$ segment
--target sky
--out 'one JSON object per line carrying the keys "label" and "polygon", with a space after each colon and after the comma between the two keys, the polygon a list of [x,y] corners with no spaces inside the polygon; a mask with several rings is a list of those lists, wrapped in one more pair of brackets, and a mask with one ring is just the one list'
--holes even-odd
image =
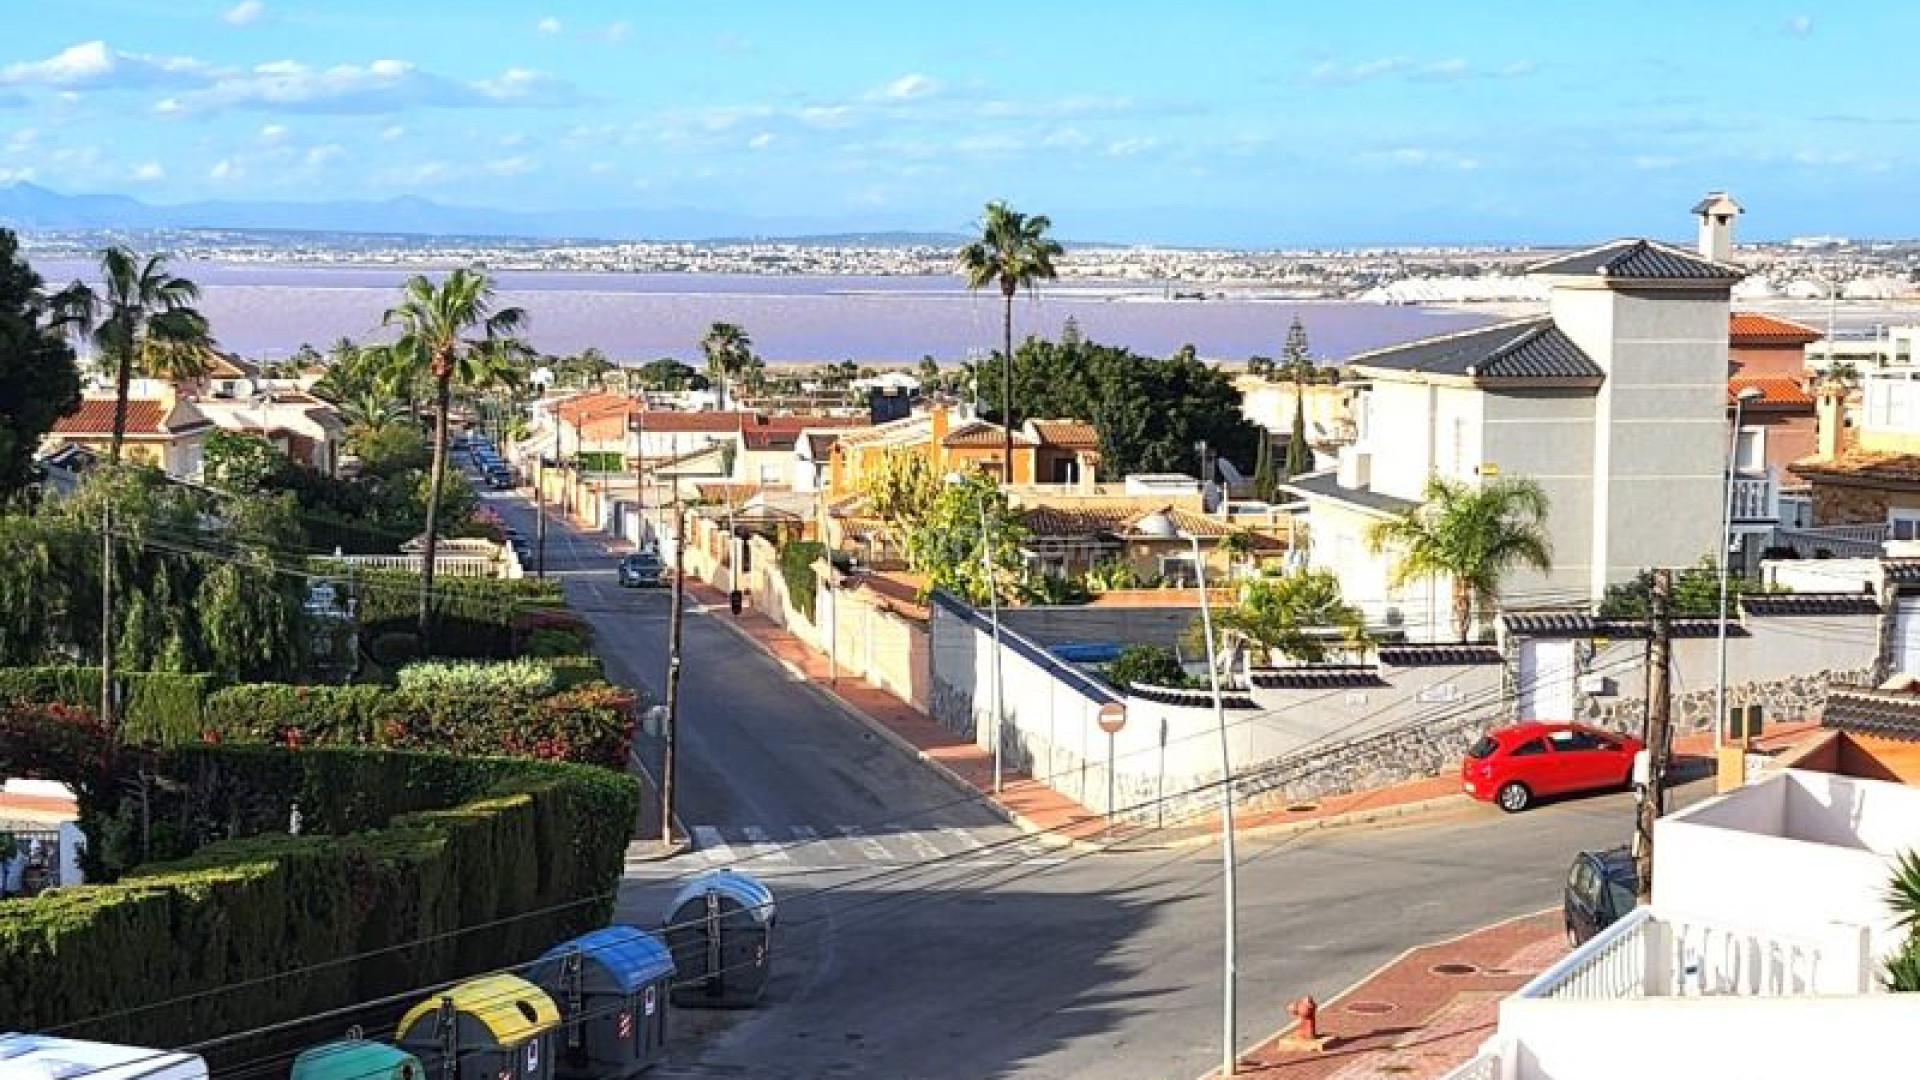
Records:
{"label": "sky", "polygon": [[1747,207],[1741,237],[1920,236],[1920,103],[1900,51],[1920,36],[1920,3],[1619,0],[1613,3],[1233,0],[925,3],[781,0],[368,2],[356,0],[0,0],[12,13],[0,38],[0,184],[27,181],[68,193],[126,193],[150,202],[425,197],[452,204],[504,208],[699,208],[826,230],[969,231],[990,198],[1048,216],[1063,240],[1237,246],[1590,242],[1618,235],[1689,236],[1688,208],[1708,189],[1728,189]]}

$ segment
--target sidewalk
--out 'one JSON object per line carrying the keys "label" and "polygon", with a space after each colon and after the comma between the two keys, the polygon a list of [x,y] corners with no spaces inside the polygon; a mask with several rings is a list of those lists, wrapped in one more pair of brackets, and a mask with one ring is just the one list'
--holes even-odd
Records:
{"label": "sidewalk", "polygon": [[1498,1002],[1568,953],[1560,912],[1551,911],[1509,920],[1453,939],[1411,949],[1318,1008],[1319,1034],[1330,1039],[1320,1052],[1285,1048],[1281,1041],[1294,1030],[1292,1021],[1241,1057],[1238,1075],[1275,1080],[1433,1080],[1471,1059],[1497,1028]]}

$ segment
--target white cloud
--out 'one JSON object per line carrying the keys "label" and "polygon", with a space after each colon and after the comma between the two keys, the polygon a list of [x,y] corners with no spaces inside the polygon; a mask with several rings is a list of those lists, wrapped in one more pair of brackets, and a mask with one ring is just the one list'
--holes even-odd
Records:
{"label": "white cloud", "polygon": [[396,141],[406,136],[407,128],[401,125],[396,124],[387,126],[379,133],[379,137],[382,141],[391,142]]}
{"label": "white cloud", "polygon": [[1475,79],[1495,79],[1516,78],[1533,73],[1539,67],[1534,61],[1522,60],[1489,67],[1461,57],[1451,57],[1429,61],[1420,61],[1398,56],[1378,58],[1350,63],[1328,60],[1315,65],[1307,74],[1307,81],[1323,85],[1348,85],[1391,77],[1433,82],[1454,82]]}
{"label": "white cloud", "polygon": [[761,132],[749,139],[747,144],[748,148],[757,150],[766,148],[774,142],[774,137],[771,133]]}
{"label": "white cloud", "polygon": [[1151,150],[1159,145],[1159,139],[1148,137],[1133,137],[1114,141],[1107,146],[1105,152],[1110,156],[1132,156]]}
{"label": "white cloud", "polygon": [[37,129],[29,127],[18,129],[12,133],[6,144],[6,149],[13,153],[23,152],[33,147],[37,140],[39,133]]}
{"label": "white cloud", "polygon": [[1814,28],[1814,20],[1810,15],[1800,14],[1789,19],[1783,27],[1783,31],[1790,36],[1803,37],[1810,35]]}
{"label": "white cloud", "polygon": [[1659,171],[1673,168],[1679,164],[1678,159],[1670,156],[1650,155],[1639,155],[1632,158],[1630,163],[1635,169],[1645,171]]}
{"label": "white cloud", "polygon": [[242,170],[232,159],[224,158],[214,164],[209,171],[209,178],[215,181],[227,181],[238,177]]}
{"label": "white cloud", "polygon": [[524,154],[494,161],[483,166],[485,172],[498,176],[513,176],[522,175],[537,170],[539,166],[535,160]]}
{"label": "white cloud", "polygon": [[938,93],[942,86],[938,80],[923,74],[915,73],[903,76],[889,83],[878,92],[878,96],[890,100],[909,100],[927,97]]}
{"label": "white cloud", "polygon": [[156,113],[164,115],[179,113],[183,108],[178,98],[169,97],[156,102],[152,109]]}
{"label": "white cloud", "polygon": [[317,167],[338,159],[345,155],[345,149],[338,144],[329,143],[315,146],[306,151],[304,158],[307,165]]}
{"label": "white cloud", "polygon": [[0,167],[0,185],[6,185],[31,182],[36,176],[35,170],[31,167],[10,168]]}
{"label": "white cloud", "polygon": [[275,123],[271,123],[262,127],[259,132],[260,140],[268,142],[277,142],[283,139],[288,133],[288,127]]}
{"label": "white cloud", "polygon": [[535,29],[539,34],[552,36],[560,34],[564,28],[560,20],[550,15],[540,19],[535,25]]}
{"label": "white cloud", "polygon": [[0,68],[0,84],[33,85],[72,90],[206,85],[213,77],[213,69],[200,61],[185,57],[162,57],[128,53],[110,48],[103,40],[79,43],[43,60],[18,62]]}
{"label": "white cloud", "polygon": [[415,107],[467,108],[495,106],[544,107],[568,103],[577,97],[571,86],[548,75],[525,69],[511,69],[493,79],[466,84],[419,68],[410,62],[382,58],[363,64],[341,64],[322,68],[295,61],[270,61],[246,71],[225,73],[209,87],[183,95],[177,104],[180,109],[206,111],[233,108],[336,114],[375,114]]}
{"label": "white cloud", "polygon": [[265,5],[259,0],[241,0],[222,15],[223,20],[232,26],[243,27],[256,23],[265,13]]}
{"label": "white cloud", "polygon": [[847,105],[836,106],[812,106],[801,109],[798,115],[799,122],[809,127],[820,128],[838,128],[847,126],[852,121],[852,111]]}
{"label": "white cloud", "polygon": [[163,166],[158,161],[149,161],[140,164],[133,169],[132,174],[134,179],[142,181],[156,181],[164,179],[166,174]]}
{"label": "white cloud", "polygon": [[1050,148],[1072,150],[1086,149],[1093,142],[1087,135],[1075,128],[1067,127],[1054,130],[1040,140],[1040,145]]}
{"label": "white cloud", "polygon": [[600,36],[610,43],[617,44],[624,42],[630,34],[630,24],[624,21],[617,21],[609,24],[601,30]]}

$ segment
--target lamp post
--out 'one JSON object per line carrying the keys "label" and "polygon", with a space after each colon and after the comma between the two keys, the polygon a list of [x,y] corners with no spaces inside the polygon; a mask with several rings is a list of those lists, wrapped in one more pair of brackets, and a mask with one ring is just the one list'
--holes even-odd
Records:
{"label": "lamp post", "polygon": [[1723,742],[1723,729],[1727,721],[1726,710],[1728,639],[1726,623],[1728,613],[1730,568],[1728,555],[1732,545],[1731,529],[1734,479],[1736,471],[1741,420],[1745,404],[1764,398],[1764,391],[1756,387],[1746,387],[1735,396],[1724,483],[1723,515],[1720,539],[1717,645],[1717,672],[1712,744],[1714,749],[1716,776],[1720,767],[1719,757]]}
{"label": "lamp post", "polygon": [[1224,887],[1223,946],[1222,1076],[1234,1076],[1237,1070],[1236,1010],[1237,1006],[1237,891],[1233,804],[1233,775],[1220,677],[1203,560],[1198,535],[1189,533],[1195,568],[1207,658],[1207,666],[1219,738],[1222,772],[1220,807],[1222,831],[1221,843]]}

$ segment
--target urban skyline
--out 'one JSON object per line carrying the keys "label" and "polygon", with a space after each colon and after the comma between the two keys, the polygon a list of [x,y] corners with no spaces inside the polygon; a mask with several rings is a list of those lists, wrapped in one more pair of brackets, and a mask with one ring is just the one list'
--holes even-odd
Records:
{"label": "urban skyline", "polygon": [[768,4],[673,12],[671,19],[577,3],[468,5],[457,24],[360,2],[318,6],[271,0],[170,4],[92,0],[18,28],[0,54],[0,185],[33,183],[62,192],[121,192],[151,203],[427,199],[536,214],[602,208],[701,217],[719,234],[896,230],[964,232],[990,197],[1052,215],[1063,239],[1256,247],[1288,244],[1577,243],[1623,234],[1685,235],[1674,209],[1712,187],[1733,190],[1752,210],[1742,235],[1761,240],[1812,234],[1910,236],[1920,232],[1902,198],[1917,164],[1897,135],[1914,122],[1893,67],[1856,62],[1920,19],[1898,9],[1707,3],[1676,10],[1644,2],[1586,15],[1489,2],[1464,15],[1407,4],[1279,11],[1222,2],[1168,10],[1124,3],[1101,16],[989,4],[902,20],[871,4],[803,14]]}

